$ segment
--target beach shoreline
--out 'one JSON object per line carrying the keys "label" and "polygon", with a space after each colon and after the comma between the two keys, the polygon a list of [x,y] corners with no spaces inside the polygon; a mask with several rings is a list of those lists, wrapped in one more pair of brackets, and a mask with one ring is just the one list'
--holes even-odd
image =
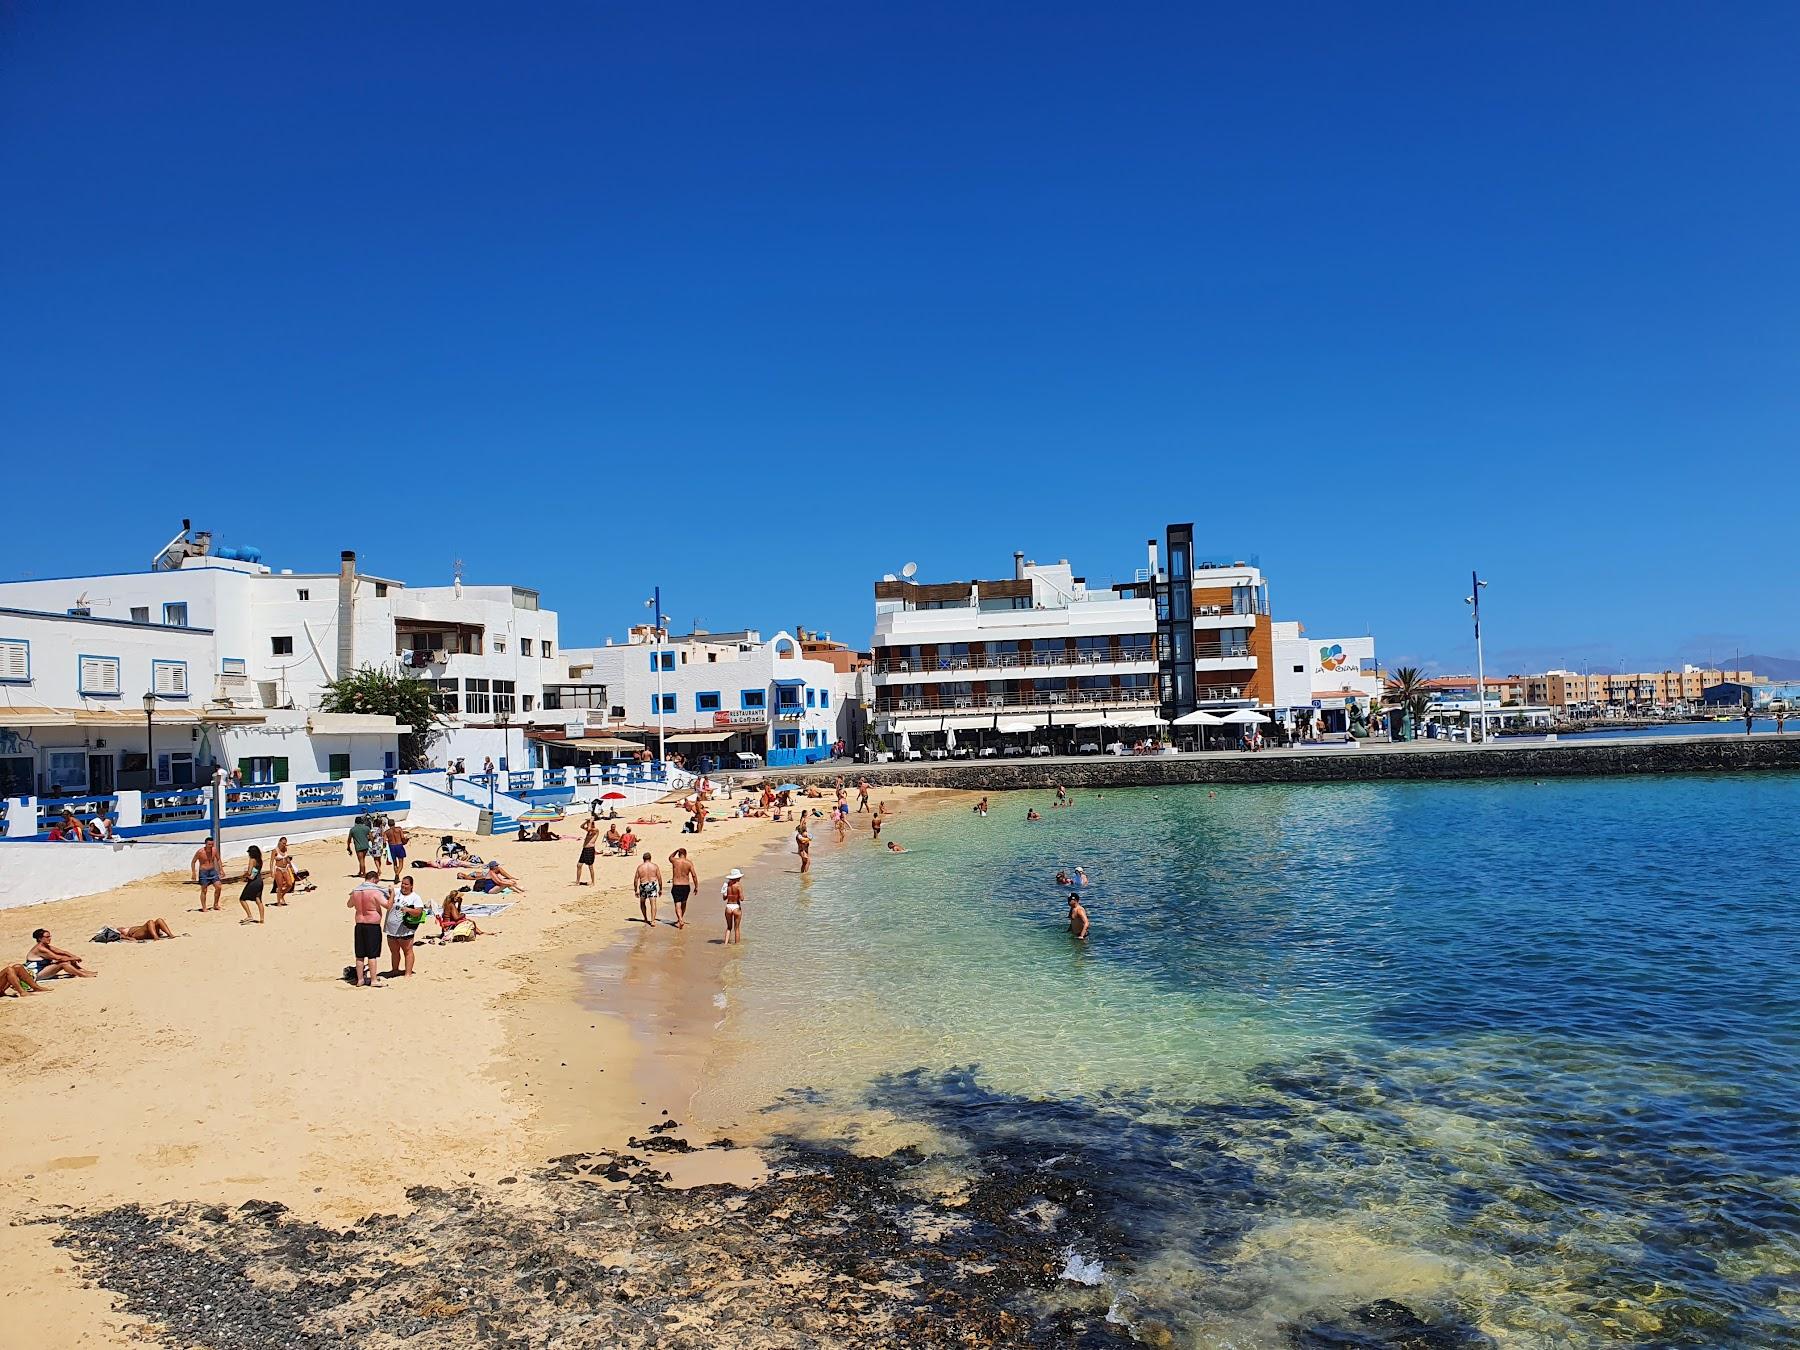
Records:
{"label": "beach shoreline", "polygon": [[[6,1002],[0,1036],[12,1089],[0,1101],[0,1158],[13,1181],[14,1220],[0,1232],[0,1309],[13,1325],[38,1325],[41,1345],[143,1345],[157,1333],[123,1314],[56,1242],[59,1218],[125,1205],[281,1203],[296,1217],[335,1228],[409,1208],[408,1189],[422,1183],[506,1186],[502,1203],[534,1205],[532,1174],[553,1156],[623,1147],[634,1134],[678,1114],[682,1076],[698,1070],[714,1018],[681,1037],[652,1037],[622,1012],[654,976],[679,1000],[711,961],[682,961],[683,947],[714,953],[719,878],[730,867],[752,868],[790,839],[792,822],[713,817],[700,837],[680,833],[681,809],[664,803],[641,813],[668,823],[642,827],[643,844],[661,864],[680,845],[693,849],[700,876],[687,931],[643,929],[630,890],[632,859],[601,857],[596,888],[573,885],[580,817],[559,824],[561,843],[519,844],[504,838],[458,836],[484,857],[500,856],[526,887],[475,943],[420,946],[417,977],[374,991],[356,990],[338,976],[350,961],[349,862],[340,840],[299,844],[292,852],[319,888],[269,912],[266,925],[243,924],[230,881],[220,914],[195,913],[197,889],[183,877],[153,877],[110,893],[8,911],[2,938],[22,953],[39,926],[100,971],[99,979],[52,981],[50,993]],[[634,938],[675,938],[630,967],[613,1003],[596,998],[589,964]],[[157,944],[90,944],[99,927],[164,917],[185,937]],[[747,1151],[715,1176],[690,1163],[695,1179],[755,1180],[757,1161]],[[451,886],[444,872],[411,872],[434,904]],[[753,926],[747,941],[779,940]],[[419,831],[414,857],[434,846]],[[890,792],[897,804],[919,793]]]}

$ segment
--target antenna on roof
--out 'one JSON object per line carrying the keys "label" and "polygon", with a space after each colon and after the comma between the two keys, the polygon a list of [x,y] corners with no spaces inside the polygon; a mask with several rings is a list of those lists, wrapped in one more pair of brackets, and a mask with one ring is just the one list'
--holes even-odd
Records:
{"label": "antenna on roof", "polygon": [[463,560],[456,558],[453,563],[453,590],[456,597],[461,598],[462,584]]}
{"label": "antenna on roof", "polygon": [[918,569],[916,562],[908,561],[901,570],[901,577],[909,581],[915,577]]}

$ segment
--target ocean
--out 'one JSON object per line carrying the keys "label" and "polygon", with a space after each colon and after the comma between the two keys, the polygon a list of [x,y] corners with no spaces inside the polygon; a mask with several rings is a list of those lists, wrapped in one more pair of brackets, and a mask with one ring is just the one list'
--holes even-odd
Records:
{"label": "ocean", "polygon": [[[1068,1257],[1055,1293],[1148,1341],[1181,1345],[1792,1345],[1800,1302],[1800,910],[1793,878],[1800,835],[1800,775],[1740,775],[1499,782],[1084,790],[1060,810],[1047,792],[999,794],[985,819],[958,798],[909,809],[884,830],[906,854],[872,846],[863,816],[846,847],[818,820],[815,873],[758,872],[715,1002],[720,1022],[694,1111],[697,1119],[795,1139],[830,1139],[871,1157],[902,1148],[941,1178],[1037,1168],[1081,1199],[1026,1214],[1054,1230]],[[1085,867],[1092,940],[1071,941],[1058,868]]]}

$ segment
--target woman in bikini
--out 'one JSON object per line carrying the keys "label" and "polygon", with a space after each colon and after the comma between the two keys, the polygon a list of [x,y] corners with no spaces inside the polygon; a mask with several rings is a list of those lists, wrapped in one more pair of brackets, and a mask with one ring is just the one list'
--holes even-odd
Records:
{"label": "woman in bikini", "polygon": [[443,902],[439,918],[440,932],[440,941],[469,941],[483,934],[473,919],[466,916],[463,911],[461,898],[464,893],[460,888],[449,893]]}
{"label": "woman in bikini", "polygon": [[168,924],[160,918],[151,918],[139,925],[119,925],[118,930],[126,941],[133,942],[152,941],[177,937]]}
{"label": "woman in bikini", "polygon": [[296,888],[296,877],[287,839],[284,835],[278,839],[271,858],[271,872],[274,891],[273,905],[286,906],[288,902],[286,897]]}
{"label": "woman in bikini", "polygon": [[741,883],[743,874],[740,870],[733,868],[726,876],[721,892],[724,903],[725,920],[728,944],[741,942],[742,909],[744,897]]}

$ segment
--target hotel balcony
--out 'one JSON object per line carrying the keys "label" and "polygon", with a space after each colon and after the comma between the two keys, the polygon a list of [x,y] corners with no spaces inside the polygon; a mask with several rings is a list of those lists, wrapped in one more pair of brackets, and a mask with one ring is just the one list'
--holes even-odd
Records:
{"label": "hotel balcony", "polygon": [[956,715],[972,717],[999,711],[1022,709],[1063,709],[1088,712],[1114,707],[1137,707],[1160,704],[1160,693],[1154,688],[1086,689],[1051,691],[1016,691],[955,696],[941,699],[930,695],[919,699],[878,697],[875,711],[879,715]]}
{"label": "hotel balcony", "polygon": [[1022,653],[988,653],[939,657],[931,661],[912,662],[902,659],[877,659],[874,670],[877,680],[945,680],[976,671],[1011,670],[1050,671],[1060,668],[1074,674],[1099,675],[1153,673],[1156,667],[1154,656],[1141,651],[1116,649],[1070,653],[1064,650]]}

